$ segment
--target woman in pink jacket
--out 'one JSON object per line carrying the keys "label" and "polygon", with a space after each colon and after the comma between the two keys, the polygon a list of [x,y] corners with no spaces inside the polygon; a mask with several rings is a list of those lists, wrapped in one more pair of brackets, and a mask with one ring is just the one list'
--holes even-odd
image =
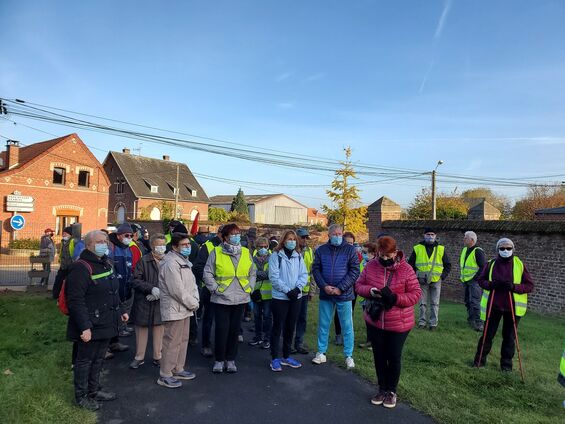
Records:
{"label": "woman in pink jacket", "polygon": [[375,313],[376,308],[367,306],[364,313],[364,318],[368,325],[369,338],[371,342],[379,388],[379,392],[371,399],[371,403],[393,409],[396,405],[396,391],[401,369],[401,358],[403,346],[410,331],[414,326],[414,313],[413,308],[421,296],[421,290],[415,273],[410,265],[406,261],[402,251],[397,250],[396,240],[391,237],[385,236],[377,239],[377,260],[369,261],[355,284],[356,291],[359,295],[367,299],[369,303],[380,304],[380,312]]}

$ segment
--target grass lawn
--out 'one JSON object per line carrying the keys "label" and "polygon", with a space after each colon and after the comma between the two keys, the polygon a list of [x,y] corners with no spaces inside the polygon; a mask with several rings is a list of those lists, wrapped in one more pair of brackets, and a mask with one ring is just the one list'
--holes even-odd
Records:
{"label": "grass lawn", "polygon": [[[398,391],[399,399],[426,413],[440,423],[528,423],[565,423],[565,414],[562,407],[565,391],[557,382],[557,375],[565,337],[565,320],[561,318],[545,317],[529,312],[520,323],[518,332],[525,372],[525,383],[521,383],[517,354],[514,359],[514,372],[510,374],[499,372],[501,324],[485,369],[471,368],[479,334],[467,327],[465,305],[442,301],[440,308],[440,323],[437,332],[413,329],[408,337],[403,354],[403,367]],[[363,342],[366,334],[361,309],[358,304],[355,313],[355,334],[356,342],[354,356],[356,363],[355,372],[372,381],[376,381],[372,352],[357,347],[358,343]],[[317,301],[312,301],[309,308],[308,346],[315,351],[318,314]],[[333,328],[330,333],[332,337],[328,358],[344,367],[342,350],[333,344]]]}
{"label": "grass lawn", "polygon": [[70,368],[71,344],[66,339],[66,317],[59,312],[53,300],[47,298],[47,295],[15,294],[0,293],[0,423],[76,423],[87,424],[96,422],[96,415],[74,407],[73,396],[72,373]]}

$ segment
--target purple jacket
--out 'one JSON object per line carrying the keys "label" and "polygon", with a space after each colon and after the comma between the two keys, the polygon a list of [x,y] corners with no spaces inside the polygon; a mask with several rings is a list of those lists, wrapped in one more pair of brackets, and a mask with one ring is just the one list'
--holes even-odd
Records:
{"label": "purple jacket", "polygon": [[[320,289],[320,299],[325,300],[331,300],[337,302],[349,301],[354,299],[354,284],[360,274],[359,260],[357,252],[353,246],[344,242],[339,246],[333,246],[329,242],[322,245],[316,249],[312,269],[312,273],[317,285]],[[340,296],[326,294],[324,288],[327,284],[339,288],[342,292]]]}

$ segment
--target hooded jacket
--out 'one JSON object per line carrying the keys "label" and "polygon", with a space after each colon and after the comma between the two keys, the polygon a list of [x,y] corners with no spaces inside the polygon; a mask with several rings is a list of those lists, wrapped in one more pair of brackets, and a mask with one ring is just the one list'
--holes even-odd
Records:
{"label": "hooded jacket", "polygon": [[299,299],[302,295],[302,290],[307,283],[307,279],[308,275],[304,261],[301,255],[295,250],[293,250],[290,259],[283,249],[272,253],[269,259],[269,279],[272,284],[272,295],[274,299],[285,300],[290,300],[285,294],[295,288],[300,288]]}
{"label": "hooded jacket", "polygon": [[[359,262],[356,249],[351,245],[345,242],[338,246],[334,246],[327,242],[316,249],[314,259],[312,266],[312,272],[314,279],[320,290],[320,299],[325,300],[331,300],[335,302],[349,301],[354,299],[354,284],[359,276]],[[341,289],[342,294],[338,296],[326,294],[324,288],[327,284]]]}

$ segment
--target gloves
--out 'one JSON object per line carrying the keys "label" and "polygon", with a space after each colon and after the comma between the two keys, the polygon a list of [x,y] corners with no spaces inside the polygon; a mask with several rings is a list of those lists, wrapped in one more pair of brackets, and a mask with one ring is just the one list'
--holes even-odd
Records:
{"label": "gloves", "polygon": [[256,303],[260,302],[262,299],[260,290],[254,290],[251,294],[250,296],[252,301]]}
{"label": "gloves", "polygon": [[393,307],[396,302],[397,298],[396,294],[392,292],[388,286],[386,286],[380,291],[381,295],[383,304],[385,307],[385,309],[389,309]]}
{"label": "gloves", "polygon": [[146,300],[150,302],[158,300],[158,298],[151,294],[149,294],[146,296]]}
{"label": "gloves", "polygon": [[256,279],[257,281],[261,281],[268,280],[268,272],[263,271],[259,270],[256,273]]}
{"label": "gloves", "polygon": [[151,293],[156,299],[157,301],[160,297],[160,291],[158,287],[153,287],[151,291]]}
{"label": "gloves", "polygon": [[286,293],[287,297],[291,300],[296,300],[301,292],[301,290],[297,287],[295,287],[295,288]]}

